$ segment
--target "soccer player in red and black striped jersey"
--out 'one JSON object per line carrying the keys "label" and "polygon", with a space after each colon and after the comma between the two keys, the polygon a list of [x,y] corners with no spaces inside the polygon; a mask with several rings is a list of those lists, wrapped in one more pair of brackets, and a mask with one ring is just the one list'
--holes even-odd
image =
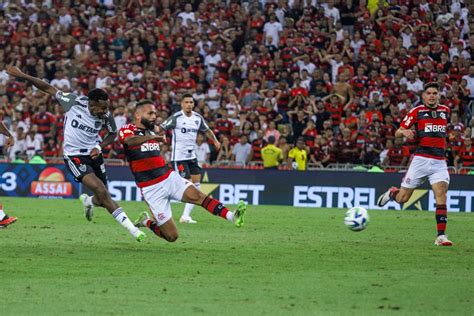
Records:
{"label": "soccer player in red and black striped jersey", "polygon": [[[424,86],[422,97],[423,104],[411,109],[402,122],[399,129],[395,132],[396,137],[404,137],[411,139],[415,137],[415,132],[419,142],[413,159],[403,180],[400,188],[393,187],[379,197],[378,204],[381,207],[393,200],[401,204],[407,202],[413,193],[415,189],[428,179],[434,193],[436,201],[436,211],[437,231],[438,235],[435,241],[435,245],[440,246],[452,246],[452,242],[446,237],[445,232],[447,221],[447,210],[446,205],[447,193],[450,179],[445,158],[445,152],[447,133],[448,117],[451,111],[447,106],[439,104],[439,87],[437,83],[429,83]],[[415,130],[410,129],[415,126]]]}
{"label": "soccer player in red and black striped jersey", "polygon": [[136,227],[147,227],[160,237],[170,242],[175,241],[178,237],[178,230],[172,217],[170,201],[172,199],[200,205],[214,215],[222,217],[233,223],[238,227],[243,226],[246,207],[244,202],[240,200],[236,212],[231,212],[219,201],[201,192],[188,180],[182,177],[167,164],[161,155],[159,142],[164,141],[164,137],[158,134],[159,129],[155,124],[157,117],[155,105],[149,100],[144,100],[137,103],[134,115],[134,123],[123,126],[119,132],[119,138],[124,147],[125,154],[129,163],[137,185],[140,189],[144,199],[153,215],[152,219],[145,211],[135,223]]}

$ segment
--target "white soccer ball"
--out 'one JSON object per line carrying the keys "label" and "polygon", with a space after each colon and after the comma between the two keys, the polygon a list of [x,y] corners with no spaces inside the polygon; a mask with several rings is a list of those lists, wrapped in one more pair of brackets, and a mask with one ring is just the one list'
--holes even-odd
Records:
{"label": "white soccer ball", "polygon": [[344,220],[345,225],[350,229],[353,231],[360,231],[364,230],[367,226],[369,222],[369,215],[366,209],[362,207],[356,207],[349,209],[346,213]]}

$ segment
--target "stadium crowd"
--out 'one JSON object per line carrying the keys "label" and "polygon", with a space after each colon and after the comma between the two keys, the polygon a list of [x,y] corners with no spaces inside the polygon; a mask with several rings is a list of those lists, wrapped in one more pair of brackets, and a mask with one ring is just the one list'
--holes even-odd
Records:
{"label": "stadium crowd", "polygon": [[[474,5],[458,0],[293,0],[203,1],[143,0],[120,1],[106,0],[46,0],[26,1],[3,1],[0,6],[0,116],[15,137],[16,145],[6,154],[10,160],[25,156],[29,158],[39,152],[46,156],[61,157],[63,110],[53,99],[9,76],[4,69],[7,64],[16,65],[31,75],[43,78],[62,91],[83,94],[95,87],[108,91],[118,129],[130,121],[135,102],[146,98],[155,101],[161,121],[180,109],[181,95],[191,93],[196,101],[195,111],[201,113],[222,142],[221,150],[216,152],[211,141],[199,135],[197,150],[200,162],[234,161],[243,165],[249,161],[262,161],[261,150],[271,138],[282,151],[284,162],[293,147],[299,142],[310,163],[320,166],[336,163],[406,165],[416,146],[416,140],[408,143],[394,137],[397,127],[409,109],[420,104],[423,83],[437,81],[441,87],[442,102],[452,109],[447,152],[449,165],[464,166],[474,165],[474,150],[471,146],[474,133]],[[104,151],[105,157],[123,159],[123,149],[118,141]],[[5,140],[0,137],[0,148]],[[163,147],[165,155],[170,148]]]}

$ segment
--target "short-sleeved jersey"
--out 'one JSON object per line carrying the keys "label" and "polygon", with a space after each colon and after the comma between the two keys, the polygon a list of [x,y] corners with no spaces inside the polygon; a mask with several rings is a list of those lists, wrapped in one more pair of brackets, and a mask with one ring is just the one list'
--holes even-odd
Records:
{"label": "short-sleeved jersey", "polygon": [[289,158],[293,158],[294,160],[297,164],[297,170],[303,171],[306,170],[307,159],[308,157],[307,153],[305,149],[300,149],[296,147],[292,148],[294,149],[291,149],[288,155]]}
{"label": "short-sleeved jersey", "polygon": [[450,111],[448,107],[444,105],[438,105],[437,109],[432,109],[423,105],[421,105],[410,110],[400,125],[402,128],[409,129],[413,126],[415,127],[418,140],[418,144],[415,153],[416,156],[420,156],[442,160],[445,160],[445,154],[447,131],[447,127]]}
{"label": "short-sleeved jersey", "polygon": [[206,132],[209,128],[203,117],[199,114],[193,111],[191,116],[187,116],[182,110],[172,115],[159,126],[165,131],[172,130],[172,146],[171,161],[178,161],[196,159],[196,139],[199,131]]}
{"label": "short-sleeved jersey", "polygon": [[142,188],[156,184],[166,179],[172,171],[168,166],[160,153],[160,147],[158,142],[154,140],[150,140],[138,146],[128,146],[125,141],[128,137],[137,136],[153,135],[154,132],[138,128],[133,124],[127,124],[122,127],[119,132],[119,139],[124,148],[126,158],[129,162],[130,168],[135,178],[138,187]]}
{"label": "short-sleeved jersey", "polygon": [[78,96],[74,94],[57,91],[56,98],[65,110],[64,129],[64,141],[63,143],[65,155],[88,155],[95,146],[101,142],[100,132],[105,125],[109,133],[116,133],[116,126],[113,118],[110,112],[103,118],[96,117],[89,112],[89,99],[84,96]]}

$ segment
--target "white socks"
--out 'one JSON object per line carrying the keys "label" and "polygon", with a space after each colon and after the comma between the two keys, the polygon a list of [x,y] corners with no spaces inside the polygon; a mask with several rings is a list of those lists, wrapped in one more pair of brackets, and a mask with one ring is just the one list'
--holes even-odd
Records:
{"label": "white socks", "polygon": [[[194,207],[194,204],[190,203],[186,203],[185,206],[182,216],[184,218],[190,218],[190,216],[191,212]],[[194,185],[199,191],[200,187],[200,183],[194,183]]]}
{"label": "white socks", "polygon": [[2,220],[6,215],[3,210],[3,208],[0,208],[0,220]]}
{"label": "white socks", "polygon": [[137,237],[139,230],[137,227],[135,227],[121,207],[120,207],[112,213],[112,215],[119,224],[120,224],[125,228],[135,237]]}
{"label": "white socks", "polygon": [[234,212],[230,211],[228,211],[226,215],[226,219],[231,222],[234,222]]}
{"label": "white socks", "polygon": [[93,196],[86,196],[84,199],[84,204],[87,206],[96,206],[93,203]]}

